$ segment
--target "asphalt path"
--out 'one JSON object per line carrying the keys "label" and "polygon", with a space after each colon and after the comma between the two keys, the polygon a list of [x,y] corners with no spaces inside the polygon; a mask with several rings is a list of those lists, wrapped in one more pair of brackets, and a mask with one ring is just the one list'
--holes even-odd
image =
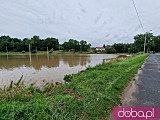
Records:
{"label": "asphalt path", "polygon": [[[145,106],[143,107],[147,106],[158,107],[160,110],[160,54],[150,54],[148,58],[146,59],[144,63],[138,71],[138,72],[135,77],[129,84],[125,89],[121,97],[122,106]],[[109,117],[109,120],[114,120],[111,114]]]}
{"label": "asphalt path", "polygon": [[122,106],[154,106],[160,108],[160,54],[150,54],[148,58],[146,60],[141,68],[140,68],[134,81],[132,81],[132,82],[124,92],[123,96],[122,97]]}

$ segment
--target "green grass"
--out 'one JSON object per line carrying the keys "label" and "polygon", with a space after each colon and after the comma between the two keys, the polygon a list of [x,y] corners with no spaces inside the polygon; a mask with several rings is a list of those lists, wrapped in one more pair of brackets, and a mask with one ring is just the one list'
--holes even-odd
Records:
{"label": "green grass", "polygon": [[31,120],[35,119],[40,120],[76,120],[74,119],[83,120],[91,120],[108,119],[108,116],[114,107],[121,104],[120,100],[120,96],[127,84],[134,76],[137,72],[138,68],[141,66],[148,54],[143,54],[141,55],[137,55],[133,57],[127,58],[113,59],[110,63],[98,65],[92,68],[88,68],[84,71],[77,74],[67,76],[71,82],[68,84],[60,84],[56,86],[49,84],[46,85],[43,91],[40,90],[31,86],[27,88],[24,87],[23,84],[17,85],[11,85],[8,89],[0,91],[0,120]]}

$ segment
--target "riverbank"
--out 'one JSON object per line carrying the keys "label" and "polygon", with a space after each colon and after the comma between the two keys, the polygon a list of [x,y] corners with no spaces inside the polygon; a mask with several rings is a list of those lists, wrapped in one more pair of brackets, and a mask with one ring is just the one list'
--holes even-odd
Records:
{"label": "riverbank", "polygon": [[51,84],[46,85],[43,91],[40,90],[31,86],[29,88],[25,88],[19,81],[16,85],[11,84],[9,88],[0,91],[0,119],[37,119],[42,120],[55,119],[59,120],[66,119],[82,119],[86,120],[95,119],[108,119],[108,116],[114,107],[122,103],[120,101],[120,96],[123,90],[127,84],[132,78],[144,61],[148,54],[140,54],[142,55],[137,55],[133,57],[112,59],[109,63],[105,64],[105,63],[92,68],[88,68],[84,71],[81,71],[80,73],[72,75],[68,75],[65,79],[70,83],[64,84],[57,83],[57,87]]}

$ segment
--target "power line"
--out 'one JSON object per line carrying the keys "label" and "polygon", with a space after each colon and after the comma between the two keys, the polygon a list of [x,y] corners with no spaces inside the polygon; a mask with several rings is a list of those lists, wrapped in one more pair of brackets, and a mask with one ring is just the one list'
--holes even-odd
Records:
{"label": "power line", "polygon": [[141,26],[144,32],[145,32],[145,30],[142,23],[138,13],[138,11],[135,4],[134,0],[132,0],[136,13]]}

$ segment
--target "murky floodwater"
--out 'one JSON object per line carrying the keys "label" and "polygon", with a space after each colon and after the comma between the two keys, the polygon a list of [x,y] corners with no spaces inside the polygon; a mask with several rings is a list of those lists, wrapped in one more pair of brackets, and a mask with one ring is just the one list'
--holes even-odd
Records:
{"label": "murky floodwater", "polygon": [[58,81],[62,82],[65,75],[73,73],[77,73],[79,71],[86,69],[86,67],[90,66],[94,66],[100,63],[102,63],[103,59],[108,59],[117,57],[117,55],[97,54],[87,54],[83,55],[34,55],[30,56],[26,55],[18,55],[4,56],[0,56],[0,86],[2,89],[5,85],[9,85],[11,81],[17,82],[21,77],[23,75],[22,79],[26,85],[34,84],[35,85],[40,87],[46,84],[46,83],[50,83],[52,82],[54,83]]}

